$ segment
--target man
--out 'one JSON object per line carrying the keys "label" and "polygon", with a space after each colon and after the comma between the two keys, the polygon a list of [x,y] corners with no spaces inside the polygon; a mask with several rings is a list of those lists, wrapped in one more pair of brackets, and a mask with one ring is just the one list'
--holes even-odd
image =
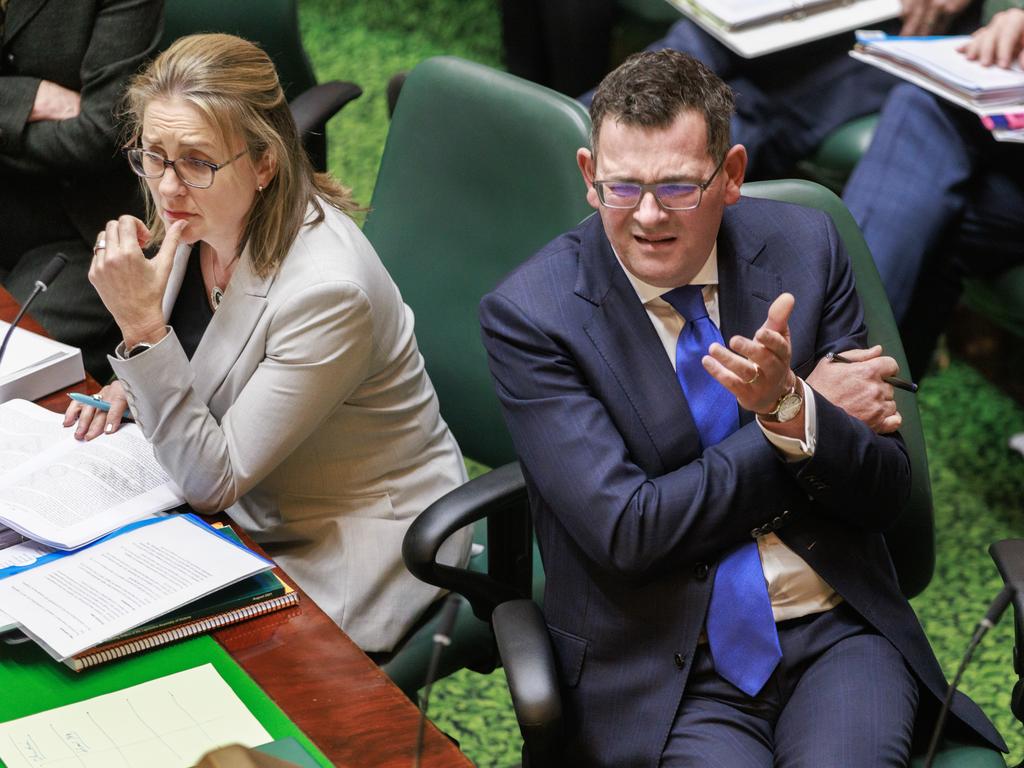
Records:
{"label": "man", "polygon": [[[744,147],[729,144],[732,91],[703,65],[682,53],[663,51],[634,55],[602,82],[592,105],[592,148],[577,152],[589,202],[600,214],[547,245],[481,302],[483,337],[497,389],[526,477],[547,578],[544,609],[559,668],[568,732],[567,761],[607,766],[904,766],[912,746],[916,709],[933,716],[946,683],[912,610],[901,595],[880,530],[894,520],[909,492],[909,468],[891,388],[881,380],[898,368],[880,349],[863,350],[865,331],[848,261],[830,219],[820,212],[776,202],[739,198],[746,162]],[[1002,740],[972,702],[956,698],[952,728],[1003,748]],[[823,359],[828,351],[843,352],[857,362],[843,366]]]}
{"label": "man", "polygon": [[[704,62],[736,92],[736,109],[732,122],[732,139],[748,148],[748,179],[764,179],[790,176],[795,163],[810,156],[832,132],[856,118],[879,112],[890,89],[900,80],[848,56],[854,42],[853,33],[844,33],[748,60],[725,46],[686,17],[672,26],[664,37],[648,46],[647,50],[671,49],[685,52]],[[951,30],[975,28],[980,3],[973,0],[904,0],[901,19],[881,25],[889,33],[913,36],[941,34]],[[592,92],[580,98],[588,105]]]}
{"label": "man", "polygon": [[[860,226],[877,265],[898,322],[913,377],[922,377],[930,361],[938,336],[942,333],[961,293],[964,276],[992,277],[1024,260],[1024,148],[1020,144],[996,142],[977,116],[907,83],[895,88],[886,102],[872,142],[844,190],[844,200]],[[964,46],[964,54],[984,65],[1006,67],[1024,58],[1024,10],[1018,8],[1000,12]]]}
{"label": "man", "polygon": [[33,305],[32,314],[54,337],[83,348],[87,369],[99,378],[110,374],[106,358],[121,337],[87,278],[93,239],[107,221],[127,212],[142,216],[143,206],[140,185],[119,153],[118,129],[115,111],[126,81],[154,51],[162,22],[162,0],[0,0],[0,272],[4,285],[20,302],[28,297],[41,270],[57,251],[65,253],[69,266]]}

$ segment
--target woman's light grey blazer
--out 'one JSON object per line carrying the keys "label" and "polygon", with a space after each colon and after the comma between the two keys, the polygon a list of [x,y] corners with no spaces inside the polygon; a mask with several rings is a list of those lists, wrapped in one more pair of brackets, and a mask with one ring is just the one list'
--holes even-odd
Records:
{"label": "woman's light grey blazer", "polygon": [[[130,408],[161,462],[194,509],[203,512],[226,510],[364,650],[390,650],[439,591],[413,578],[401,562],[401,542],[409,524],[427,505],[466,480],[461,453],[439,412],[438,402],[413,336],[413,316],[369,242],[350,218],[325,204],[325,222],[303,229],[276,273],[262,279],[252,272],[246,250],[190,364],[173,331],[152,348],[128,360],[110,359],[126,391]],[[179,247],[163,305],[168,318],[185,274],[190,248]],[[467,529],[453,536],[442,551],[447,562],[466,562],[472,533]]]}

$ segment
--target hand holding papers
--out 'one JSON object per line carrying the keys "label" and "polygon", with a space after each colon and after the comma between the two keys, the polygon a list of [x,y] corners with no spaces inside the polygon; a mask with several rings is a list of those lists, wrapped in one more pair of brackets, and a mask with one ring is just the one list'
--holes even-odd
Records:
{"label": "hand holding papers", "polygon": [[34,540],[62,549],[77,548],[128,523],[181,504],[184,498],[155,459],[152,448],[136,425],[128,425],[117,432],[87,443],[75,441],[72,430],[61,428],[61,416],[23,401],[13,401],[0,406],[0,522]]}

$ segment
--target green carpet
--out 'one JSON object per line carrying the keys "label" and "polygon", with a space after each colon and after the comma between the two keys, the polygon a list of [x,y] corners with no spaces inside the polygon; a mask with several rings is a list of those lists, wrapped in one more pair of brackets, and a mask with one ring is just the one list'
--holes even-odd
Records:
{"label": "green carpet", "polygon": [[[930,457],[936,508],[938,560],[935,580],[914,604],[948,676],[953,674],[975,624],[1000,586],[998,575],[987,554],[988,543],[1005,537],[1024,537],[1024,458],[1006,448],[1009,434],[1024,431],[1024,411],[965,365],[956,362],[947,369],[927,378],[919,396]],[[385,89],[389,76],[435,54],[452,54],[500,67],[501,51],[497,3],[492,0],[300,0],[303,37],[320,79],[349,79],[362,85],[366,93],[329,124],[330,169],[368,205],[387,131]],[[501,671],[485,677],[464,671],[436,684],[431,701],[431,716],[440,727],[459,741],[467,755],[480,766],[507,766],[519,761],[520,740]],[[1009,713],[1008,703],[1013,681],[1011,658],[1013,635],[1009,616],[984,641],[961,686],[986,710],[1010,745],[1010,766],[1024,759],[1024,731]]]}

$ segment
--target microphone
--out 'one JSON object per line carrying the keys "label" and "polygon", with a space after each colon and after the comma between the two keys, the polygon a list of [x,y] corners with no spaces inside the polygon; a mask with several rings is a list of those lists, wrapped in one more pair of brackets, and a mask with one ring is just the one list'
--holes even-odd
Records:
{"label": "microphone", "polygon": [[38,294],[47,290],[49,285],[63,269],[67,264],[67,259],[63,253],[57,253],[47,264],[36,281],[33,291],[24,303],[10,326],[0,346],[0,363],[1,363],[11,336],[14,330]]}
{"label": "microphone", "polygon": [[433,636],[433,648],[425,680],[424,692],[421,698],[421,715],[419,723],[414,762],[414,768],[419,768],[423,746],[424,731],[432,685],[436,676],[440,658],[443,649],[451,644],[451,637],[460,607],[463,601],[462,596],[452,592],[446,599],[441,611],[436,630]]}
{"label": "microphone", "polygon": [[[1019,676],[1022,672],[1021,660],[1017,650],[1020,646],[1020,623],[1024,615],[1024,540],[1003,540],[990,546],[989,551],[1004,581],[1004,586],[989,606],[984,617],[977,624],[967,649],[952,682],[949,686],[937,719],[924,763],[924,768],[931,768],[952,700],[960,680],[977,647],[986,633],[996,625],[1011,602],[1015,604],[1017,620],[1016,629],[1018,637],[1014,654],[1014,667]],[[1017,680],[1011,699],[1011,709],[1018,719],[1024,721],[1024,681]]]}

